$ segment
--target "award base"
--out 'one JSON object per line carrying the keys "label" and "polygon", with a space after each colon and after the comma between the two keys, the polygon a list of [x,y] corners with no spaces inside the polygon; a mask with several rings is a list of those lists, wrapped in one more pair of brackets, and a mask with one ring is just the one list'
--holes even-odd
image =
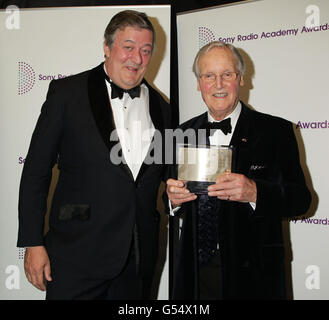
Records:
{"label": "award base", "polygon": [[207,188],[208,188],[209,185],[215,184],[215,182],[209,182],[191,181],[187,181],[186,184],[187,189],[192,193],[199,194],[207,194],[208,192]]}

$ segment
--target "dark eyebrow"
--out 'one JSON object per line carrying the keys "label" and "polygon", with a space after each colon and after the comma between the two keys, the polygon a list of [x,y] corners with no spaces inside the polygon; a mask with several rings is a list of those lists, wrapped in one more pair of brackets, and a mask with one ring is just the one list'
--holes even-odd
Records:
{"label": "dark eyebrow", "polygon": [[[128,39],[127,39],[123,41],[123,43],[130,42],[128,43],[136,44],[136,42],[132,40]],[[151,43],[147,43],[142,47],[149,46],[151,49],[153,47]]]}

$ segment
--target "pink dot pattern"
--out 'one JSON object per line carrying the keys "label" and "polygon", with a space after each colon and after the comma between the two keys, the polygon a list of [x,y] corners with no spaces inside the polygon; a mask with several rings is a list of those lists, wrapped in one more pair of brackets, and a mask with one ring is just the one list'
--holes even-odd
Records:
{"label": "pink dot pattern", "polygon": [[35,83],[35,73],[32,67],[27,63],[21,61],[19,62],[18,63],[18,95],[22,95],[25,94],[30,91],[33,87]]}
{"label": "pink dot pattern", "polygon": [[25,252],[25,248],[19,248],[18,255],[18,259],[22,260],[23,258],[24,260]]}
{"label": "pink dot pattern", "polygon": [[212,30],[206,27],[199,27],[199,48],[201,48],[205,45],[211,42],[216,40],[215,36]]}

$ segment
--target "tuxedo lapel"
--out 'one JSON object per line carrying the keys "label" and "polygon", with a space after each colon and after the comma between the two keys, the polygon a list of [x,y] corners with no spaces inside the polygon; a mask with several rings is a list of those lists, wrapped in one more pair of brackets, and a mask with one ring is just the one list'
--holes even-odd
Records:
{"label": "tuxedo lapel", "polygon": [[230,144],[233,148],[233,159],[232,170],[233,172],[244,173],[248,172],[248,170],[251,164],[252,149],[252,145],[257,138],[255,135],[254,124],[254,120],[253,111],[241,102],[242,106],[241,112],[236,126],[231,140]]}
{"label": "tuxedo lapel", "polygon": [[[102,138],[111,155],[112,148],[120,142],[118,136],[113,130],[115,130],[115,125],[110,102],[104,76],[103,63],[97,67],[91,70],[88,80],[88,92],[89,100],[91,108],[97,127]],[[132,174],[129,168],[124,161],[120,161],[119,166],[132,180],[133,178]],[[116,150],[118,156],[124,160],[121,147]]]}
{"label": "tuxedo lapel", "polygon": [[[196,145],[207,145],[206,130],[206,125],[208,121],[208,113],[206,112],[199,116],[193,119],[192,118],[192,123],[189,124],[189,128],[191,128],[195,130]],[[184,143],[188,143],[190,141],[184,141]],[[199,130],[203,130],[204,131],[199,131]]]}
{"label": "tuxedo lapel", "polygon": [[162,134],[164,131],[164,120],[160,106],[155,92],[146,81],[147,80],[143,80],[143,83],[148,87],[149,91],[149,110],[151,119],[156,130],[160,131]]}
{"label": "tuxedo lapel", "polygon": [[[148,87],[149,95],[149,111],[152,122],[156,131],[153,137],[148,151],[146,157],[150,159],[154,158],[154,150],[153,146],[156,135],[160,133],[162,137],[161,140],[164,144],[164,136],[165,132],[164,119],[162,113],[161,106],[160,108],[160,103],[154,89],[149,85],[145,79],[143,79],[143,83]],[[137,184],[150,166],[150,164],[145,163],[145,158],[139,171],[136,180]],[[164,148],[161,148],[162,152],[164,152]],[[162,159],[164,158],[162,154]]]}
{"label": "tuxedo lapel", "polygon": [[194,119],[193,123],[191,123],[191,128],[198,130],[198,129],[205,128],[205,126],[208,120],[208,112],[205,112],[199,116],[195,118]]}

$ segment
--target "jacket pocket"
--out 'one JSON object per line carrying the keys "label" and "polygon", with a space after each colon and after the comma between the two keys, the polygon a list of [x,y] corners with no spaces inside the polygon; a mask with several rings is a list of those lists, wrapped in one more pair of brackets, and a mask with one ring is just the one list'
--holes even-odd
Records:
{"label": "jacket pocket", "polygon": [[88,204],[67,204],[60,207],[59,216],[59,220],[64,221],[74,220],[78,220],[82,221],[89,220],[90,216],[90,205]]}

